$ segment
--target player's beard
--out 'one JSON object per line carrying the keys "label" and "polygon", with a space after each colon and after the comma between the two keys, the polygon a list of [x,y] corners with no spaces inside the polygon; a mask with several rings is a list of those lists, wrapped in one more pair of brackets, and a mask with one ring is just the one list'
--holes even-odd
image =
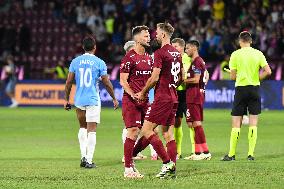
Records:
{"label": "player's beard", "polygon": [[161,48],[161,44],[156,37],[155,39],[150,42],[150,46],[153,53],[154,52],[160,48]]}

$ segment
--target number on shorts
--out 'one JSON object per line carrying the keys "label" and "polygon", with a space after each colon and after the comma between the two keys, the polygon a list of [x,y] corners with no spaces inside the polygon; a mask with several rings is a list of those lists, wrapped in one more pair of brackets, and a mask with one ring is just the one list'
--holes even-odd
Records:
{"label": "number on shorts", "polygon": [[86,68],[86,70],[83,68],[79,68],[80,76],[80,87],[83,87],[83,85],[86,87],[90,87],[92,83],[92,77],[91,68]]}

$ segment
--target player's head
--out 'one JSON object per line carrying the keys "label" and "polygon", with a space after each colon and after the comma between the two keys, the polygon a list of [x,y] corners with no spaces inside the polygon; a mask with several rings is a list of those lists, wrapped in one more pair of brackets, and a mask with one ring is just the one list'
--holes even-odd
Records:
{"label": "player's head", "polygon": [[96,48],[96,42],[94,38],[90,36],[85,38],[84,37],[82,44],[83,44],[83,48],[86,52],[90,52],[94,53]]}
{"label": "player's head", "polygon": [[141,45],[145,47],[149,47],[150,45],[150,37],[149,28],[147,26],[143,25],[141,26],[137,26],[132,29],[132,34],[133,38],[136,43]]}
{"label": "player's head", "polygon": [[174,38],[171,42],[172,46],[176,48],[179,52],[179,53],[183,54],[184,53],[185,45],[185,41],[183,39],[179,38]]}
{"label": "player's head", "polygon": [[197,54],[200,46],[200,44],[198,40],[191,40],[186,43],[185,51],[188,55],[188,56],[192,57],[196,52]]}
{"label": "player's head", "polygon": [[133,49],[135,44],[135,41],[127,41],[124,46],[124,51],[125,49],[126,53]]}
{"label": "player's head", "polygon": [[239,36],[239,43],[241,47],[250,45],[252,42],[252,38],[251,34],[247,31],[244,31],[240,33]]}
{"label": "player's head", "polygon": [[161,42],[165,39],[170,39],[173,33],[174,33],[174,29],[171,24],[170,24],[166,22],[164,23],[159,23],[157,24],[156,37],[159,43],[163,43]]}

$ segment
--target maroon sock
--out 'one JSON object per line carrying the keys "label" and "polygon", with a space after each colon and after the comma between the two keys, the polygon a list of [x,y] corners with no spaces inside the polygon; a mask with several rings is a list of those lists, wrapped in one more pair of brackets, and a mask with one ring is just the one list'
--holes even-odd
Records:
{"label": "maroon sock", "polygon": [[126,138],[124,145],[124,153],[125,163],[125,167],[127,167],[127,168],[131,167],[132,162],[132,158],[133,150],[135,143],[135,141],[129,138]]}
{"label": "maroon sock", "polygon": [[149,140],[146,139],[146,137],[142,136],[138,141],[134,148],[133,153],[133,157],[136,157],[138,153],[142,151],[150,144]]}
{"label": "maroon sock", "polygon": [[175,140],[171,140],[173,141],[168,142],[166,146],[167,146],[167,152],[171,160],[175,163],[176,163],[177,151],[176,144]]}
{"label": "maroon sock", "polygon": [[158,155],[162,160],[164,164],[168,163],[170,162],[170,158],[165,149],[162,142],[159,138],[158,135],[154,134],[152,135],[151,135],[148,139],[150,143],[153,147],[155,151],[156,151]]}
{"label": "maroon sock", "polygon": [[196,137],[195,141],[197,145],[198,143],[198,149],[200,149],[200,152],[208,153],[209,151],[207,146],[206,139],[203,127],[201,125],[199,126],[198,126],[194,128],[195,130],[195,139]]}

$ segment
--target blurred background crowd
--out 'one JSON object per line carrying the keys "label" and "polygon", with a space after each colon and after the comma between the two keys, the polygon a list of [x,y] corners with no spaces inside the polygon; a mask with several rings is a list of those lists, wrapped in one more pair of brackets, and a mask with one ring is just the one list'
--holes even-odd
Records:
{"label": "blurred background crowd", "polygon": [[82,38],[90,33],[97,39],[97,55],[110,64],[118,64],[124,54],[123,47],[124,42],[131,39],[131,30],[133,26],[143,24],[150,27],[151,38],[155,37],[155,23],[169,21],[176,29],[173,37],[181,37],[186,40],[193,39],[198,39],[201,44],[200,54],[205,60],[217,63],[228,60],[230,54],[237,48],[237,38],[240,31],[247,30],[252,33],[254,41],[253,46],[262,51],[269,60],[284,60],[284,0],[103,0],[52,0],[48,1],[30,0],[0,0],[0,65],[3,66],[7,57],[12,57],[16,65],[24,65],[25,79],[50,79],[52,73],[57,72],[56,77],[60,77],[56,70],[59,67],[68,67],[70,60],[82,52],[81,43]]}

